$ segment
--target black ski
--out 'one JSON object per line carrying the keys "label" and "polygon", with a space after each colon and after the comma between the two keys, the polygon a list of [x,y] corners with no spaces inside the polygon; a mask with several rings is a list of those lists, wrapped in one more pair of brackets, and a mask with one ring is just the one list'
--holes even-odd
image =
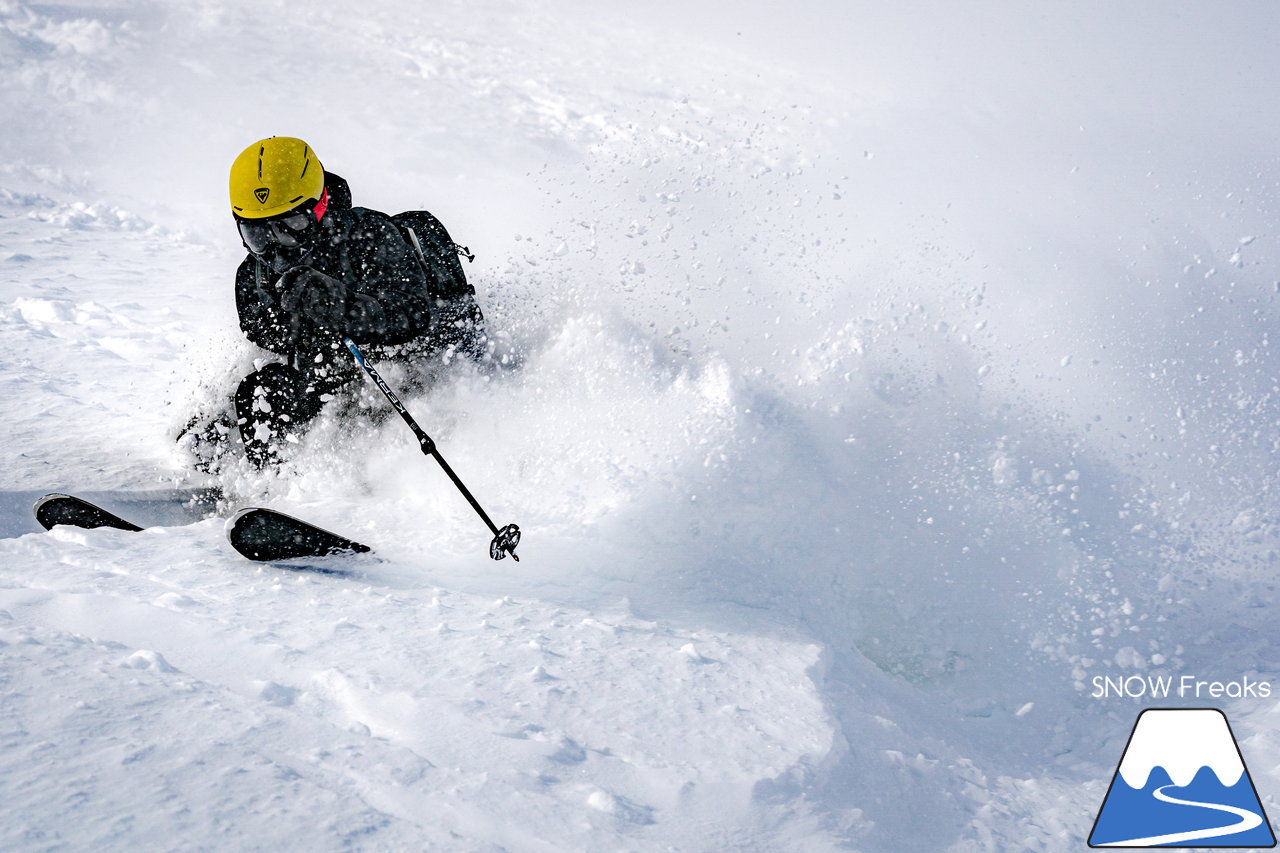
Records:
{"label": "black ski", "polygon": [[93,529],[105,527],[134,532],[140,532],[143,528],[90,502],[74,496],[56,493],[43,496],[35,502],[33,509],[37,522],[47,530],[51,530],[56,525],[66,525],[88,529]]}
{"label": "black ski", "polygon": [[179,526],[217,515],[217,506],[223,495],[216,486],[206,486],[197,488],[179,488],[130,490],[90,491],[75,495],[60,493],[44,494],[32,493],[34,518],[44,530],[60,524],[90,529],[104,527],[133,531],[154,526]]}
{"label": "black ski", "polygon": [[[271,561],[370,552],[371,548],[283,513],[264,508],[250,507],[239,510],[227,521],[226,534],[231,546],[240,554],[254,561]],[[38,499],[33,506],[36,521],[47,530],[59,525],[68,525],[85,529],[108,528],[137,532],[145,528],[83,498],[52,492]]]}
{"label": "black ski", "polygon": [[288,515],[265,508],[249,507],[240,510],[227,521],[226,532],[228,540],[235,550],[249,559],[257,561],[272,561],[343,554],[371,552],[371,547],[338,535]]}

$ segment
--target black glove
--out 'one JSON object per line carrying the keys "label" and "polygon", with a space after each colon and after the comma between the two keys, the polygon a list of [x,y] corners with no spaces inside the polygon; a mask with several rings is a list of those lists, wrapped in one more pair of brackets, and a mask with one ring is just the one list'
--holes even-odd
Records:
{"label": "black glove", "polygon": [[337,334],[344,331],[349,294],[346,285],[341,281],[306,266],[292,268],[282,275],[277,283],[282,297],[280,303],[282,311],[299,325],[308,325],[317,331],[322,330]]}

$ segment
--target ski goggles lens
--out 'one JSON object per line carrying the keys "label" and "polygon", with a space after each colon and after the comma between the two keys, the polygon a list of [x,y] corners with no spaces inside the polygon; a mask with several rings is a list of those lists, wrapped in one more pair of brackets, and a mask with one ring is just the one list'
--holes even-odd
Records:
{"label": "ski goggles lens", "polygon": [[293,211],[268,220],[253,220],[237,219],[237,225],[242,239],[251,251],[261,255],[273,246],[296,248],[302,244],[307,233],[315,221],[310,211]]}

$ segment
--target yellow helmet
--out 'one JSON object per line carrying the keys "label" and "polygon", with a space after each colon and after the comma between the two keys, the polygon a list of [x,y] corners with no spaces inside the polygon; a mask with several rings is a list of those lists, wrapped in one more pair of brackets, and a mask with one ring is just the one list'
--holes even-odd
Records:
{"label": "yellow helmet", "polygon": [[229,182],[230,202],[234,215],[243,219],[264,219],[286,212],[309,200],[319,200],[324,190],[324,169],[315,154],[303,140],[289,137],[271,137],[254,143],[243,151],[232,164]]}

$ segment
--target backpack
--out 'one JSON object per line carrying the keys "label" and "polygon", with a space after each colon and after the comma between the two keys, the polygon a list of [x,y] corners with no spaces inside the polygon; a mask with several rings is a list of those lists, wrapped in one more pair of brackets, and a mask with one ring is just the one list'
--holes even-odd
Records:
{"label": "backpack", "polygon": [[460,254],[472,262],[474,256],[469,249],[454,242],[441,222],[426,210],[412,210],[390,216],[392,220],[416,254],[426,273],[428,294],[433,308],[430,323],[431,335],[436,346],[455,346],[477,358],[483,353],[483,316],[476,301],[474,288],[467,280],[459,258]]}
{"label": "backpack", "polygon": [[443,224],[432,214],[424,210],[414,210],[395,214],[391,218],[422,263],[428,279],[429,295],[435,299],[454,300],[464,296],[474,298],[475,290],[467,281],[458,256],[466,256],[470,262],[475,256],[465,247],[453,242]]}

